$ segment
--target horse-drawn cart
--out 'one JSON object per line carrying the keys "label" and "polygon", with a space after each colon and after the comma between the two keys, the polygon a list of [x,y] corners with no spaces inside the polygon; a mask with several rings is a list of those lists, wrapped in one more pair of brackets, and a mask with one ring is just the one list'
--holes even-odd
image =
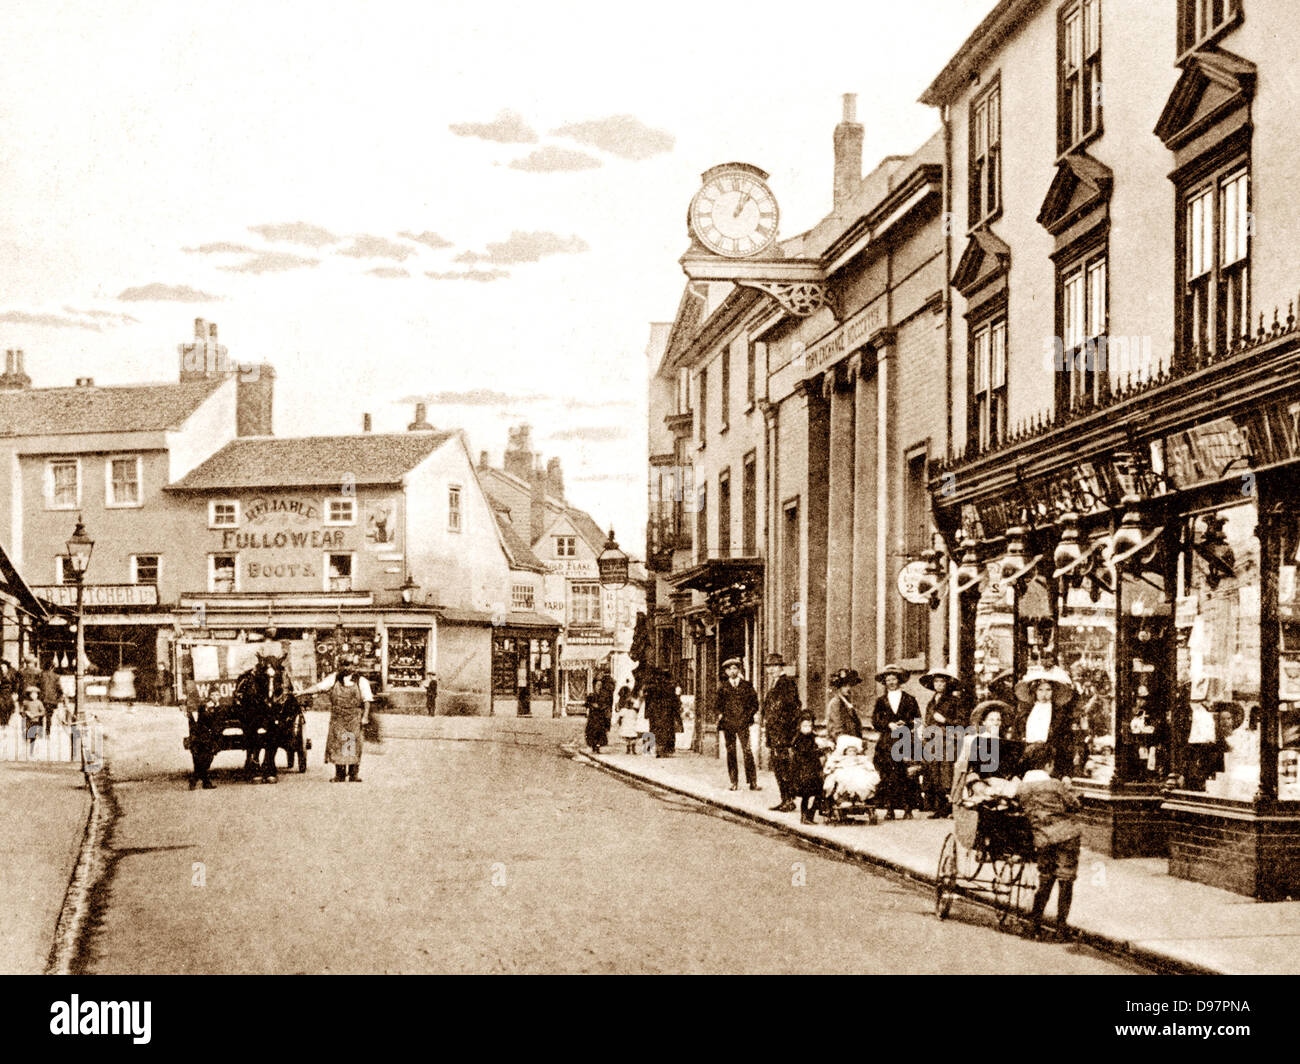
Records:
{"label": "horse-drawn cart", "polygon": [[204,787],[212,787],[207,773],[215,755],[224,751],[244,751],[246,772],[267,782],[277,781],[276,755],[279,748],[286,751],[288,770],[297,765],[299,772],[305,772],[311,741],[305,735],[305,718],[282,659],[269,653],[266,644],[187,640],[178,644],[178,674],[189,730],[183,744],[195,761],[191,787],[201,780]]}

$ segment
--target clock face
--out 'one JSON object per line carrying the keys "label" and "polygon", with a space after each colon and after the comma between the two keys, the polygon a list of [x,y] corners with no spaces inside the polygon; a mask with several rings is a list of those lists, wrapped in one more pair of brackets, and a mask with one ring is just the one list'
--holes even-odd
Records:
{"label": "clock face", "polygon": [[694,237],[712,252],[723,256],[741,258],[752,256],[768,248],[776,241],[778,210],[773,194],[764,182],[753,175],[742,170],[713,173],[692,200],[689,216]]}

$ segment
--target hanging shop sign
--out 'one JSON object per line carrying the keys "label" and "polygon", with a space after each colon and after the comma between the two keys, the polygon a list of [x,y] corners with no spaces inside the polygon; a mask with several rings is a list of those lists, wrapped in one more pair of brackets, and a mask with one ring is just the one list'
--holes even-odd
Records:
{"label": "hanging shop sign", "polygon": [[901,568],[898,577],[897,584],[899,593],[907,602],[920,605],[929,603],[929,595],[921,593],[919,589],[921,579],[926,573],[926,563],[921,560],[914,560]]}

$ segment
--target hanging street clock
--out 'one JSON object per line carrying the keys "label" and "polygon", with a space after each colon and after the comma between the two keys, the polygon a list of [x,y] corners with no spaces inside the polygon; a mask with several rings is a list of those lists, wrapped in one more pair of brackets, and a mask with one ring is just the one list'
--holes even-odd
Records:
{"label": "hanging street clock", "polygon": [[713,167],[702,175],[702,185],[692,200],[688,213],[688,226],[692,237],[707,250],[717,255],[739,259],[758,256],[773,246],[776,240],[779,213],[775,197],[766,183],[767,173],[749,164],[733,162]]}

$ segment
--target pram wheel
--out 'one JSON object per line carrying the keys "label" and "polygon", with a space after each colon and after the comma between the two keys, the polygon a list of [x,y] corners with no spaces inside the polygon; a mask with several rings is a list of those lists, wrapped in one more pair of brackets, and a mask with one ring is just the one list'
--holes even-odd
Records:
{"label": "pram wheel", "polygon": [[936,915],[941,921],[949,915],[955,895],[955,886],[957,875],[957,857],[955,836],[951,832],[943,842],[936,873],[936,896],[935,907]]}
{"label": "pram wheel", "polygon": [[995,872],[995,886],[994,891],[997,898],[996,915],[998,927],[1005,928],[1012,915],[1021,915],[1020,896],[1022,885],[1021,880],[1025,864],[1020,859],[1005,859],[996,863]]}

